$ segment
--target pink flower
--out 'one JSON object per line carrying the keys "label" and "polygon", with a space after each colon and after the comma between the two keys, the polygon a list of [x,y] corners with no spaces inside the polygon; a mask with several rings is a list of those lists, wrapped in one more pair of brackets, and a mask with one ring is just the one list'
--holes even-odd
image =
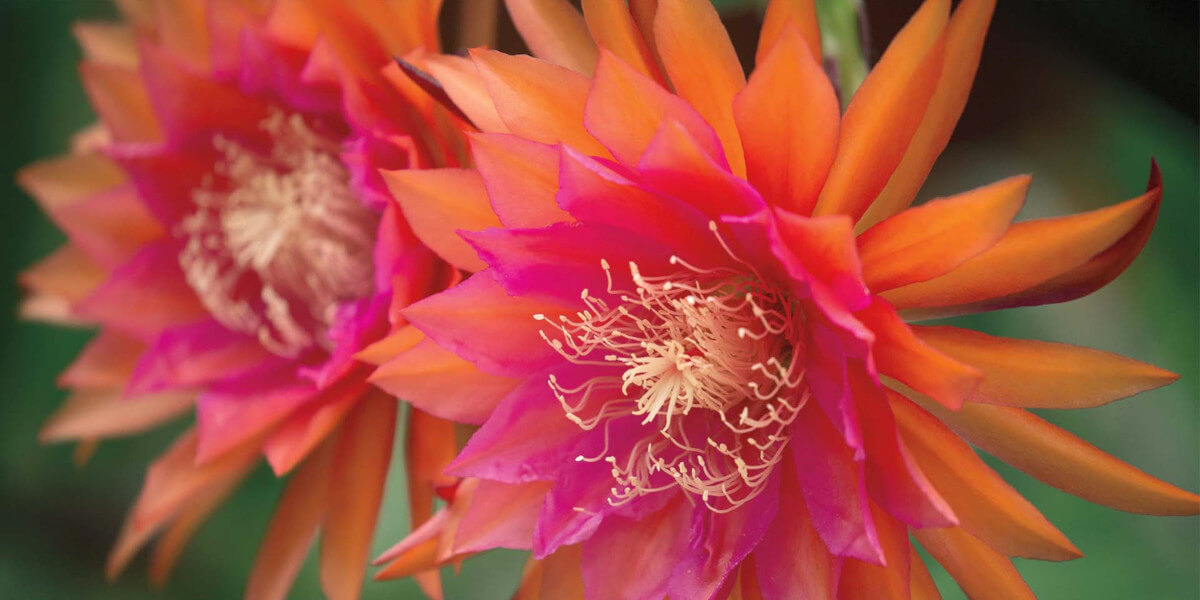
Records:
{"label": "pink flower", "polygon": [[1139,252],[1156,217],[1162,187],[1155,168],[1146,194],[1121,204],[1070,217],[1012,224],[1030,181],[1020,176],[908,209],[963,108],[994,3],[966,0],[950,17],[948,1],[929,0],[901,31],[842,115],[822,67],[812,2],[772,2],[760,42],[758,67],[747,81],[713,8],[702,0],[659,0],[658,4],[586,2],[582,19],[558,2],[510,2],[511,14],[539,59],[484,50],[434,76],[483,132],[470,137],[475,170],[401,171],[385,175],[411,222],[441,223],[415,232],[443,257],[483,268],[459,285],[404,309],[441,379],[433,379],[406,354],[383,364],[374,381],[434,415],[482,425],[446,472],[464,478],[448,508],[380,558],[383,577],[399,576],[494,547],[532,549],[524,591],[526,597],[608,599],[841,598],[845,600],[938,596],[908,537],[910,532],[975,597],[1031,597],[1007,556],[1066,561],[1081,555],[1071,542],[970,450],[966,440],[1065,491],[1124,510],[1157,514],[1196,514],[1197,496],[1152,478],[1034,416],[1024,408],[1095,406],[1174,381],[1173,374],[1122,357],[1059,344],[998,338],[959,328],[911,326],[902,318],[1066,301],[1091,292],[1117,276]]}

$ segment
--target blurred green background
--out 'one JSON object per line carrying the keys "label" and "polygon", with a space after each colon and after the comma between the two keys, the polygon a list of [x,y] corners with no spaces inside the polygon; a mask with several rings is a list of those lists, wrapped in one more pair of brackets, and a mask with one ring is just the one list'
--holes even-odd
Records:
{"label": "blurred green background", "polygon": [[[1063,305],[1007,311],[968,318],[968,325],[996,334],[1069,342],[1126,354],[1173,370],[1183,377],[1175,385],[1099,409],[1044,415],[1146,471],[1192,490],[1200,489],[1200,193],[1197,124],[1197,3],[1100,0],[1001,0],[972,98],[960,127],[921,198],[961,191],[1017,173],[1034,173],[1034,185],[1023,217],[1055,215],[1094,208],[1134,196],[1143,191],[1151,155],[1159,160],[1166,185],[1158,228],[1141,258],[1115,283],[1085,299]],[[35,438],[39,425],[63,398],[53,380],[90,334],[17,321],[0,318],[0,375],[7,389],[0,399],[0,597],[24,599],[237,599],[280,486],[264,468],[199,532],[164,591],[149,589],[140,562],[113,585],[103,581],[104,556],[139,485],[145,464],[168,444],[178,429],[104,444],[86,469],[73,468],[67,446],[40,447]],[[4,138],[0,148],[0,228],[0,313],[15,315],[17,271],[50,251],[63,239],[10,179],[22,164],[61,152],[73,132],[93,119],[74,71],[79,53],[68,31],[73,20],[112,17],[111,6],[100,0],[0,0],[0,50],[7,89],[0,98]],[[1168,600],[1200,598],[1200,519],[1133,516],[1083,502],[1000,465],[999,469],[1081,548],[1087,557],[1067,564],[1016,561],[1042,600],[1093,598]],[[448,599],[506,599],[518,576],[523,557],[510,551],[468,561],[460,575],[448,577]],[[916,6],[914,0],[867,2],[874,57]],[[380,551],[407,531],[402,490],[390,487],[375,550]],[[738,48],[752,48],[758,18],[744,1],[721,1]],[[415,585],[406,581],[368,584],[365,598],[419,598]],[[313,564],[307,565],[291,598],[320,598]],[[936,566],[934,572],[948,600],[964,598]]]}

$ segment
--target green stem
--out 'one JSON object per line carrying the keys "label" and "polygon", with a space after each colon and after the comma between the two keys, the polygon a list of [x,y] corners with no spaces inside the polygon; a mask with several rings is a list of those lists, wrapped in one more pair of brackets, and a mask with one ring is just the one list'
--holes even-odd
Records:
{"label": "green stem", "polygon": [[816,0],[817,16],[822,35],[822,49],[827,61],[833,64],[843,107],[848,104],[854,93],[865,78],[868,71],[860,22],[864,10],[862,0]]}

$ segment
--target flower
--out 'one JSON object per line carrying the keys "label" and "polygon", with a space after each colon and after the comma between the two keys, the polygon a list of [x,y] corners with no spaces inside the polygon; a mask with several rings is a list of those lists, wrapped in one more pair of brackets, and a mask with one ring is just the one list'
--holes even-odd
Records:
{"label": "flower", "polygon": [[[498,547],[533,550],[520,598],[671,599],[939,598],[909,533],[975,598],[1032,598],[1008,556],[1069,561],[1080,551],[969,448],[968,442],[1051,485],[1091,501],[1134,512],[1177,515],[1200,513],[1200,497],[1147,475],[1037,417],[1028,408],[1090,408],[1172,382],[1175,375],[1131,359],[1063,344],[1002,338],[954,327],[914,325],[907,320],[1071,300],[1095,291],[1122,272],[1142,249],[1157,216],[1162,184],[1154,166],[1145,195],[1079,215],[1013,223],[1031,180],[1023,175],[909,208],[965,106],[994,2],[927,0],[897,36],[841,114],[836,92],[821,67],[820,41],[812,2],[776,0],[768,7],[754,71],[747,81],[718,16],[704,0],[615,3],[584,1],[582,17],[560,3],[511,1],[510,12],[537,58],[477,50],[451,73],[433,74],[483,133],[470,136],[475,169],[386,173],[389,186],[410,220],[437,215],[441,227],[418,227],[417,235],[446,258],[477,256],[482,269],[460,284],[403,310],[432,356],[450,351],[460,386],[449,393],[403,395],[423,411],[480,426],[446,473],[464,478],[448,507],[383,556],[385,578]],[[374,377],[386,389],[419,388],[420,375],[403,355],[383,365]]]}
{"label": "flower", "polygon": [[[268,529],[246,591],[247,598],[283,598],[317,532],[322,531],[320,574],[324,590],[332,600],[358,597],[391,455],[397,401],[368,384],[370,346],[403,322],[398,309],[455,281],[458,273],[421,244],[388,195],[377,168],[409,169],[457,164],[465,148],[461,123],[402,73],[393,56],[419,63],[437,49],[436,2],[344,3],[327,0],[124,2],[125,23],[78,25],[76,32],[85,52],[80,74],[102,123],[80,136],[71,154],[28,167],[18,177],[70,239],[62,249],[24,274],[26,317],[97,325],[101,331],[59,379],[72,395],[41,431],[43,441],[79,440],[83,457],[102,439],[137,433],[196,409],[197,421],[153,465],[109,559],[108,575],[115,578],[139,549],[158,536],[150,565],[152,581],[163,582],[190,535],[264,455],[277,475],[293,473]],[[452,426],[424,414],[412,414],[409,469],[415,521],[432,512],[434,486],[446,483],[437,473],[455,450]],[[436,590],[436,573],[424,585]]]}

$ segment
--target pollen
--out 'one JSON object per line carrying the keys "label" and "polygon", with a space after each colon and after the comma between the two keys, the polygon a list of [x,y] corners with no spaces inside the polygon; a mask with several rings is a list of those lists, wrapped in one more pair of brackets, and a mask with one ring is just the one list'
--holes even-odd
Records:
{"label": "pollen", "polygon": [[[615,482],[609,502],[619,504],[647,494],[673,489],[684,490],[716,512],[729,512],[759,494],[785,450],[791,424],[808,399],[800,345],[802,322],[789,297],[763,282],[757,274],[730,267],[704,269],[673,256],[670,262],[675,271],[662,275],[646,276],[635,262],[628,264],[630,290],[614,283],[613,267],[605,260],[600,264],[608,279],[605,294],[582,293],[586,310],[555,320],[542,316],[544,339],[568,361],[588,368],[595,375],[578,385],[550,376],[549,385],[571,421],[587,431],[603,427],[604,450],[594,456],[577,456],[576,461],[609,462]],[[626,432],[632,423],[642,440],[629,449],[615,449],[610,433],[615,426]]]}
{"label": "pollen", "polygon": [[292,358],[310,347],[329,345],[326,332],[342,303],[368,296],[373,286],[373,240],[380,217],[362,203],[351,188],[349,174],[338,158],[340,146],[336,138],[320,133],[302,115],[275,110],[259,126],[270,140],[268,148],[258,150],[218,134],[212,144],[221,156],[209,177],[192,194],[194,209],[177,227],[183,246],[179,258],[187,280],[211,315],[230,329],[253,335],[271,352]]}

